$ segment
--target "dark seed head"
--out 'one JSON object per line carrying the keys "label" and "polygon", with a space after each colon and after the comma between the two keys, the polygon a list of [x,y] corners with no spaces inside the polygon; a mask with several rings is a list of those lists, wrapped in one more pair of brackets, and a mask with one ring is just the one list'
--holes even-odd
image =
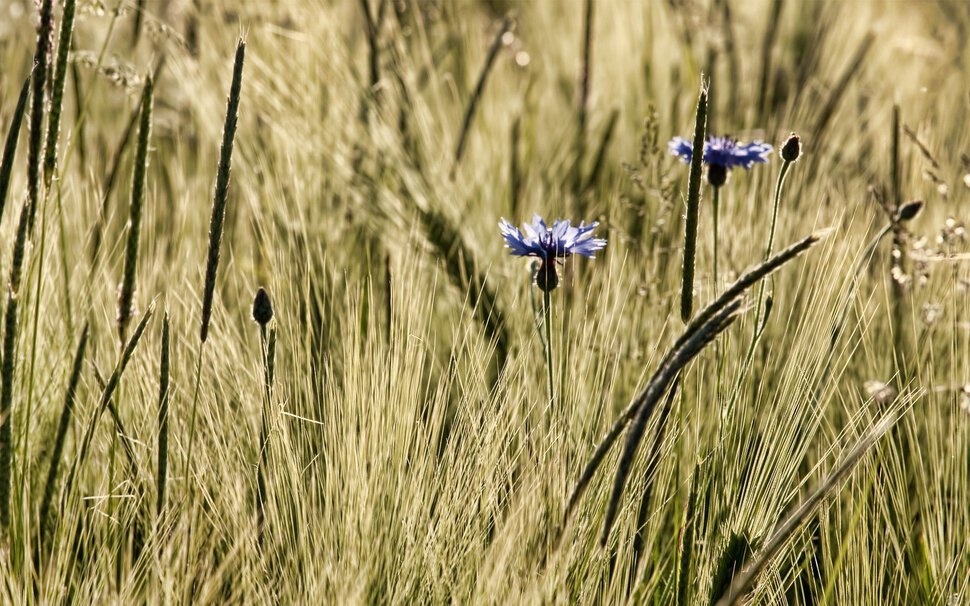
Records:
{"label": "dark seed head", "polygon": [[543,292],[548,292],[556,288],[559,284],[559,280],[555,266],[555,260],[551,261],[543,261],[536,273],[536,284]]}
{"label": "dark seed head", "polygon": [[911,220],[920,214],[924,206],[924,201],[920,200],[915,200],[904,203],[898,210],[896,216],[896,222],[906,222]]}
{"label": "dark seed head", "polygon": [[787,162],[793,162],[799,159],[801,150],[800,139],[798,135],[793,132],[786,141],[782,147],[780,153],[783,160]]}
{"label": "dark seed head", "polygon": [[264,288],[260,287],[257,292],[254,299],[252,310],[253,319],[259,324],[264,326],[272,320],[274,313],[270,297]]}
{"label": "dark seed head", "polygon": [[708,166],[707,177],[708,182],[714,187],[719,187],[725,184],[728,178],[728,170],[726,166],[718,164],[712,164]]}

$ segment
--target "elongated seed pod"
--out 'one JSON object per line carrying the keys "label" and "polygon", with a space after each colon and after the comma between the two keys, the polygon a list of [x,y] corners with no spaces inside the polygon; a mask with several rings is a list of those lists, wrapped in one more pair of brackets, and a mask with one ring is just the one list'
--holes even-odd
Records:
{"label": "elongated seed pod", "polygon": [[685,323],[689,321],[692,313],[693,305],[693,288],[695,256],[703,156],[703,152],[706,130],[708,91],[707,87],[702,83],[696,111],[694,132],[688,182],[687,211],[685,230],[682,289],[681,298],[681,317]]}
{"label": "elongated seed pod", "polygon": [[30,77],[24,83],[13,116],[8,132],[4,148],[3,156],[0,162],[0,219],[2,217],[7,195],[20,132],[26,108],[26,104],[30,90]]}
{"label": "elongated seed pod", "polygon": [[220,251],[227,200],[232,154],[237,123],[246,43],[240,39],[236,50],[233,73],[226,115],[209,228],[209,244],[204,287],[202,317],[200,339],[202,343],[206,343],[212,310],[215,283],[220,257]]}
{"label": "elongated seed pod", "polygon": [[3,356],[0,368],[0,533],[8,531],[10,520],[10,504],[11,474],[13,454],[12,433],[12,408],[16,355],[18,296],[25,253],[29,219],[30,201],[22,207],[12,259],[6,311],[4,317],[4,331],[2,347]]}
{"label": "elongated seed pod", "polygon": [[47,136],[45,148],[44,173],[45,187],[50,187],[51,181],[56,168],[57,158],[57,146],[60,129],[60,124],[66,80],[68,57],[73,34],[76,0],[65,0],[58,41],[56,62],[54,68],[54,77],[52,83],[50,112],[48,117]]}
{"label": "elongated seed pod", "polygon": [[167,311],[164,316],[163,325],[160,364],[159,394],[157,484],[157,512],[161,515],[165,504],[165,492],[167,476],[168,456],[168,416],[170,396],[169,392],[170,372],[170,325]]}
{"label": "elongated seed pod", "polygon": [[131,317],[135,293],[141,225],[145,196],[149,146],[151,131],[153,95],[153,81],[150,75],[146,80],[141,102],[141,113],[139,134],[132,179],[131,198],[129,213],[128,234],[123,274],[119,297],[118,327],[120,343],[125,342],[127,327]]}
{"label": "elongated seed pod", "polygon": [[32,231],[37,207],[41,193],[41,169],[44,138],[43,133],[43,119],[46,108],[46,87],[50,62],[50,57],[54,24],[53,13],[53,0],[44,0],[40,6],[38,32],[32,77],[32,95],[30,121],[30,133],[28,155],[28,200],[29,204],[28,225]]}

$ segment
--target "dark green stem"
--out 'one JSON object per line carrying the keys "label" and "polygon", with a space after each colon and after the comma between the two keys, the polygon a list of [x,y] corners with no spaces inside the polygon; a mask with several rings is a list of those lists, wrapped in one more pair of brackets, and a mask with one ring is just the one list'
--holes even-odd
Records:
{"label": "dark green stem", "polygon": [[713,201],[712,205],[713,219],[713,271],[714,293],[716,297],[718,286],[718,258],[719,254],[718,245],[718,237],[719,229],[718,225],[719,209],[720,187],[713,187]]}
{"label": "dark green stem", "polygon": [[555,409],[554,373],[553,368],[553,358],[551,334],[551,322],[552,318],[551,307],[551,290],[545,290],[543,297],[543,320],[545,336],[545,341],[544,345],[547,370],[548,393],[549,405],[551,410]]}

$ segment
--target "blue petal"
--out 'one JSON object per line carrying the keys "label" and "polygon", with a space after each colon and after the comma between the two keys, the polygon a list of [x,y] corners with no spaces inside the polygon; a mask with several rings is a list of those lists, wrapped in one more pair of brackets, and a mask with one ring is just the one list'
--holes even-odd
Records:
{"label": "blue petal", "polygon": [[680,157],[685,163],[690,163],[693,151],[692,143],[681,137],[674,137],[668,144],[668,148],[671,153]]}

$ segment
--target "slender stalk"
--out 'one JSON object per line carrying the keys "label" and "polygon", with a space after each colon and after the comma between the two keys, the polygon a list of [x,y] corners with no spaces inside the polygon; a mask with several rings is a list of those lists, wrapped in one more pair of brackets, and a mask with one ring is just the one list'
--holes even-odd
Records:
{"label": "slender stalk", "polygon": [[713,215],[713,291],[716,297],[719,282],[718,265],[719,250],[718,247],[719,223],[719,211],[720,187],[713,187],[712,213]]}
{"label": "slender stalk", "polygon": [[[765,260],[771,257],[776,230],[777,219],[781,196],[785,179],[792,162],[785,159],[779,172],[774,192],[772,216],[766,247]],[[759,287],[754,316],[752,337],[743,362],[743,370],[738,377],[739,384],[749,365],[762,332],[761,327],[761,315],[764,298],[765,285],[763,281]]]}
{"label": "slender stalk", "polygon": [[195,376],[194,393],[191,408],[189,428],[188,443],[183,468],[185,469],[186,481],[191,481],[190,473],[194,443],[195,439],[198,405],[200,392],[201,372],[204,357],[205,343],[200,343],[200,348]]}
{"label": "slender stalk", "polygon": [[[265,475],[268,464],[269,430],[268,425],[268,416],[271,405],[271,388],[269,350],[265,325],[260,325],[260,343],[261,361],[263,366],[264,382],[263,402],[260,420],[259,449],[259,457],[257,463],[257,475],[256,507],[258,535],[258,541],[262,545],[265,521],[266,481]],[[272,338],[275,344],[275,328]]]}
{"label": "slender stalk", "polygon": [[543,294],[543,321],[545,337],[545,358],[547,370],[548,398],[550,410],[555,412],[554,368],[553,365],[553,345],[551,335],[551,324],[552,320],[551,303],[551,290],[545,290]]}

